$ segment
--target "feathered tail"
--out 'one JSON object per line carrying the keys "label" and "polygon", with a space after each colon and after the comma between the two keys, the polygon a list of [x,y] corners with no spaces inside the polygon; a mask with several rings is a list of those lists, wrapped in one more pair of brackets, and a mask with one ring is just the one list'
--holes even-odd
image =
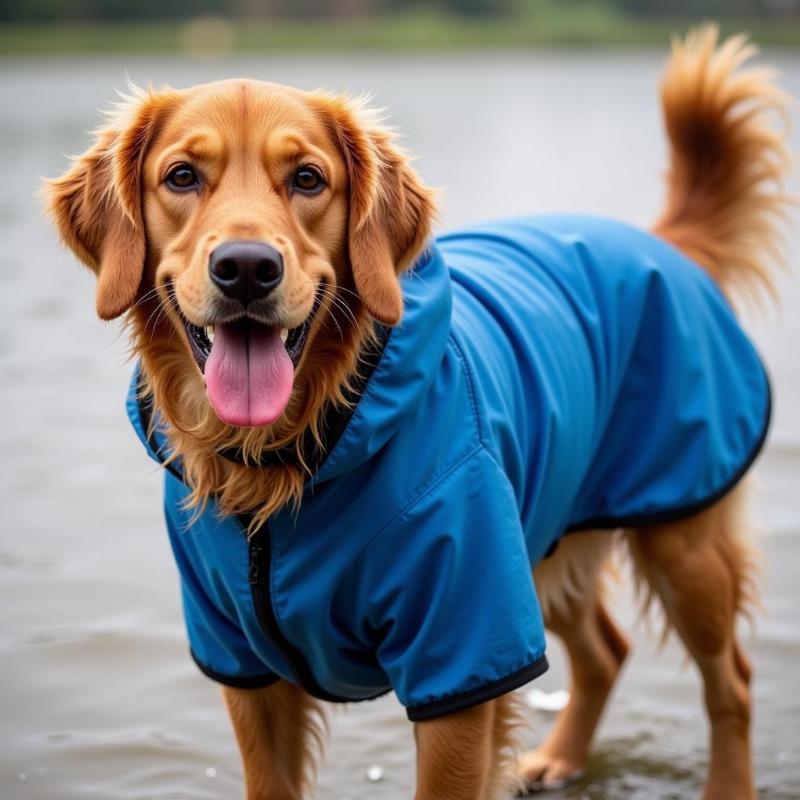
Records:
{"label": "feathered tail", "polygon": [[[685,40],[673,40],[672,54],[661,87],[664,116],[671,147],[667,207],[653,230],[707,269],[726,292],[761,288],[772,292],[771,269],[773,262],[783,263],[780,222],[786,218],[792,201],[781,188],[791,163],[786,143],[788,96],[774,85],[772,71],[762,68],[739,69],[758,51],[743,35],[734,36],[718,46],[718,29],[710,24],[689,33]],[[774,126],[776,116],[782,128]]]}

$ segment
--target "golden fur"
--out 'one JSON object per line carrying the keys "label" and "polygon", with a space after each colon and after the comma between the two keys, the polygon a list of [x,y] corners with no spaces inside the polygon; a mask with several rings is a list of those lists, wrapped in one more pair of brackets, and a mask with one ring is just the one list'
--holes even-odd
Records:
{"label": "golden fur", "polygon": [[[316,434],[326,404],[343,404],[345,387],[355,372],[359,353],[372,335],[372,318],[396,325],[403,310],[397,274],[410,265],[429,236],[434,214],[432,195],[421,183],[392,138],[360,101],[245,81],[229,81],[184,91],[138,91],[124,101],[88,152],[76,159],[66,175],[51,182],[49,207],[66,244],[98,275],[97,308],[100,318],[111,319],[127,311],[135,351],[142,361],[148,388],[168,425],[171,444],[194,489],[193,501],[201,506],[213,493],[226,513],[254,512],[254,527],[287,502],[298,502],[308,472],[295,464],[258,470],[232,463],[214,454],[225,447],[238,447],[253,459],[266,449],[299,445],[307,429]],[[323,273],[328,288],[297,375],[290,405],[276,425],[251,430],[223,424],[208,405],[201,377],[175,324],[167,282],[171,279],[184,315],[202,317],[203,296],[210,287],[203,267],[214,244],[235,235],[276,240],[287,262],[288,295],[307,273]],[[231,169],[197,204],[201,207],[187,209],[185,198],[174,202],[159,191],[159,167],[171,150],[222,151],[214,161],[226,161],[266,131],[279,139],[275,149],[302,146],[327,160],[332,196],[323,208],[287,209],[267,188],[256,153],[237,172]],[[298,322],[307,316],[314,294],[307,290],[303,297]],[[224,121],[224,126],[209,129],[208,118]]]}
{"label": "golden fur", "polygon": [[[791,164],[786,141],[788,95],[772,84],[773,71],[767,68],[738,69],[758,51],[743,35],[734,36],[717,48],[717,30],[710,26],[691,32],[684,41],[674,40],[672,56],[662,83],[661,92],[665,123],[671,146],[667,206],[653,230],[707,269],[724,290],[734,296],[761,288],[773,293],[771,264],[783,265],[782,239],[779,224],[785,220],[793,200],[782,191],[782,181]],[[772,114],[783,126],[775,129],[765,121]]]}
{"label": "golden fur", "polygon": [[[294,685],[282,681],[263,689],[241,690],[223,687],[223,692],[245,766],[246,791],[249,797],[259,797],[260,787],[269,786],[273,796],[290,800],[299,800],[311,791],[315,779],[317,762],[323,751],[327,732],[327,722],[321,703]],[[281,720],[281,725],[265,725],[264,720]]]}
{"label": "golden fur", "polygon": [[[67,246],[97,274],[96,312],[105,320],[126,314],[134,347],[176,457],[180,457],[198,509],[214,494],[225,513],[253,512],[256,526],[285,504],[299,502],[307,470],[304,464],[262,468],[254,463],[266,448],[300,447],[307,430],[320,441],[319,423],[328,404],[342,405],[376,320],[396,325],[403,311],[397,276],[413,262],[430,234],[434,213],[433,199],[379,120],[358,101],[248,81],[231,81],[183,90],[136,91],[122,102],[87,153],[77,158],[64,176],[49,183],[49,209]],[[675,43],[661,92],[671,148],[667,207],[653,229],[704,266],[726,291],[769,284],[769,259],[781,257],[777,223],[788,202],[779,185],[789,163],[783,137],[768,122],[770,112],[784,113],[784,97],[763,70],[740,70],[754,50],[739,36],[718,47],[716,30],[708,26]],[[660,599],[669,625],[679,634],[701,671],[711,729],[711,758],[704,800],[752,800],[754,795],[749,743],[749,666],[735,639],[735,617],[748,601],[752,558],[740,535],[744,517],[736,491],[696,517],[622,536],[646,594]],[[206,265],[214,244],[236,237],[266,240],[279,248],[287,267],[280,297],[285,318],[295,324],[309,314],[315,285],[327,285],[284,414],[271,426],[251,430],[221,423],[211,408],[176,313],[201,326],[210,288]],[[547,627],[564,641],[571,666],[571,700],[544,744],[516,761],[516,780],[533,787],[556,785],[584,768],[594,731],[630,646],[603,606],[601,580],[614,540],[606,531],[566,536],[554,556],[534,572]],[[299,798],[307,793],[324,733],[319,704],[299,689],[281,682],[263,690],[224,689],[242,755],[248,798]],[[418,800],[483,800],[506,789],[515,716],[509,696],[415,726],[418,749]],[[284,171],[310,154],[323,166],[329,189],[316,200],[294,200],[281,190]],[[201,161],[210,180],[197,196],[171,196],[163,190],[163,170],[178,157]],[[239,447],[251,464],[242,466],[219,457],[219,450]]]}

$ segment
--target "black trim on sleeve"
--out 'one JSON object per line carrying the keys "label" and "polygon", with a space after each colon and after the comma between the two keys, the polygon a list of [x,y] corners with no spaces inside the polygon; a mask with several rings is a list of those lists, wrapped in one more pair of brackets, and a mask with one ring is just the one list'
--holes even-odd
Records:
{"label": "black trim on sleeve", "polygon": [[251,689],[264,688],[273,684],[280,680],[280,676],[270,672],[262,675],[254,676],[231,676],[222,674],[208,667],[199,660],[194,651],[190,649],[190,654],[194,662],[200,671],[207,677],[216,682],[229,687],[241,689]]}
{"label": "black trim on sleeve", "polygon": [[424,704],[407,707],[406,711],[409,721],[418,722],[432,719],[443,715],[452,713],[491,700],[508,693],[542,675],[549,667],[546,656],[544,654],[529,665],[498,680],[460,694],[450,696]]}

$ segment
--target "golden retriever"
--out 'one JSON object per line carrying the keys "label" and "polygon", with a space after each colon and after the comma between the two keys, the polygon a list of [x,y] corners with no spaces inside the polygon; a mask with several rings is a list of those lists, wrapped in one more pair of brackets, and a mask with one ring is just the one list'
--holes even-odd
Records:
{"label": "golden retriever", "polygon": [[[49,185],[49,209],[66,244],[97,276],[96,309],[104,321],[125,315],[146,383],[198,509],[213,496],[226,515],[249,514],[254,527],[288,504],[301,503],[310,447],[324,447],[323,414],[327,407],[350,402],[359,358],[374,336],[374,320],[392,327],[402,318],[403,302],[398,276],[413,263],[431,234],[435,201],[388,132],[360,101],[254,81],[234,80],[179,90],[138,91],[119,106],[90,149]],[[738,69],[753,52],[740,37],[718,46],[716,32],[708,27],[675,44],[661,92],[672,150],[667,208],[652,230],[707,269],[725,290],[769,280],[765,254],[778,246],[775,224],[785,200],[777,188],[786,166],[784,143],[764,117],[783,108],[783,96],[760,71]],[[572,670],[570,699],[545,742],[533,752],[509,758],[516,718],[509,695],[416,724],[418,800],[463,800],[495,797],[514,781],[527,788],[557,785],[583,769],[598,720],[630,646],[607,612],[598,585],[612,545],[610,534],[588,531],[565,538],[555,555],[536,566],[535,577],[547,628],[564,641]],[[735,637],[735,618],[749,597],[750,555],[740,536],[744,518],[741,493],[735,490],[707,510],[686,519],[622,534],[637,573],[701,670],[711,731],[706,800],[751,800],[755,797],[750,754],[750,667]],[[319,701],[286,680],[261,688],[223,689],[243,758],[247,798],[299,798],[308,792],[322,730]],[[252,331],[274,360],[257,368],[248,381],[212,366],[203,377],[210,335],[236,337],[221,330],[236,316],[237,292],[252,300]],[[264,451],[296,450],[298,459],[262,466]],[[243,285],[230,259],[258,260]],[[271,384],[267,402],[252,397],[263,382]],[[228,449],[240,453],[238,462],[219,455]]]}

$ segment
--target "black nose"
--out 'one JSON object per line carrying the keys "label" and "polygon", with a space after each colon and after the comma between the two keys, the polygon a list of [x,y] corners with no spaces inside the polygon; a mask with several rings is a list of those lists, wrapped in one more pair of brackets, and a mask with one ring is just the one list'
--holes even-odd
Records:
{"label": "black nose", "polygon": [[228,297],[239,300],[244,306],[253,301],[265,298],[281,281],[283,274],[283,262],[280,253],[270,245],[255,241],[237,241],[233,240],[219,245],[211,254],[209,261],[209,273],[211,281]]}

